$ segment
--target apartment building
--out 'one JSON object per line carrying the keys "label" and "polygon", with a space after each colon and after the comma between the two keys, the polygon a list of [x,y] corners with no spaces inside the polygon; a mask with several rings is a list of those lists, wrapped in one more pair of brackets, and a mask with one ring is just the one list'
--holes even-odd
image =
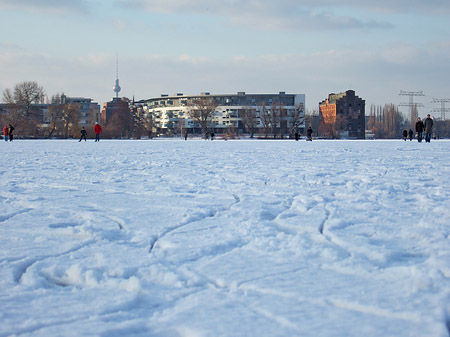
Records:
{"label": "apartment building", "polygon": [[205,92],[198,95],[186,95],[179,93],[172,95],[165,95],[140,101],[135,103],[147,115],[151,114],[154,121],[154,126],[156,130],[163,133],[168,131],[177,132],[181,130],[186,130],[191,133],[201,133],[201,126],[191,116],[192,102],[206,98],[213,100],[215,104],[215,109],[208,123],[208,129],[220,133],[234,132],[242,134],[248,132],[248,123],[245,123],[244,117],[251,113],[255,121],[255,132],[266,132],[270,129],[272,133],[276,133],[282,137],[298,131],[304,134],[305,122],[305,94],[287,94],[283,91],[276,94],[248,94],[244,92],[239,92],[235,94],[212,94]]}

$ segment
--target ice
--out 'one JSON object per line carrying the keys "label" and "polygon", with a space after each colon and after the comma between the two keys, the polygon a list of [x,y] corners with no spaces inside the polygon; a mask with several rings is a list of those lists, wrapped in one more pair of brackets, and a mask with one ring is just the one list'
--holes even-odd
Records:
{"label": "ice", "polygon": [[450,321],[450,141],[433,141],[429,144],[397,141],[340,141],[244,140],[171,140],[78,142],[69,140],[19,140],[2,144],[4,164],[0,170],[0,336],[322,336],[449,336]]}

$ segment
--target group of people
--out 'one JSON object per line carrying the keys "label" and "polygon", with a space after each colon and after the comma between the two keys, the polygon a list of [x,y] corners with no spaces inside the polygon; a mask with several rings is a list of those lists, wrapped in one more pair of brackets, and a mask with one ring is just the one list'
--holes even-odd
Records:
{"label": "group of people", "polygon": [[[14,128],[10,123],[9,126],[5,125],[3,129],[3,133],[5,141],[13,141],[14,133],[13,135],[14,129]],[[94,128],[95,138],[95,142],[101,141],[100,140],[100,135],[102,132],[102,127],[96,121]],[[83,126],[80,132],[81,134],[79,142],[80,142],[84,139],[86,142],[87,138],[87,132]]]}
{"label": "group of people", "polygon": [[9,126],[5,125],[3,129],[3,132],[5,141],[13,141],[13,135],[14,128],[10,123]]}
{"label": "group of people", "polygon": [[[102,132],[102,128],[98,122],[96,122],[94,126],[95,139],[95,143],[96,142],[100,141],[100,135]],[[79,141],[80,142],[84,139],[86,142],[87,138],[87,132],[84,126],[82,128],[80,131],[81,135]]]}
{"label": "group of people", "polygon": [[[431,141],[433,129],[433,120],[430,115],[429,113],[426,118],[423,122],[419,116],[415,125],[415,130],[416,128],[418,142],[422,142],[424,134],[425,132],[425,141],[429,143]],[[408,135],[411,142],[414,137],[414,133],[412,129],[411,128],[408,132],[405,128],[402,135],[403,140],[407,141]]]}
{"label": "group of people", "polygon": [[433,125],[433,120],[430,115],[429,113],[426,118],[423,122],[419,116],[415,126],[417,134],[418,142],[422,142],[424,132],[425,134],[425,141],[429,143],[430,143],[432,135]]}
{"label": "group of people", "polygon": [[[424,134],[425,132],[425,141],[429,143],[431,141],[433,126],[433,120],[430,115],[429,113],[426,118],[423,122],[419,116],[415,125],[415,130],[416,128],[418,142],[422,142]],[[412,129],[409,130],[409,132],[405,129],[403,132],[403,140],[407,141],[408,135],[411,142],[414,136],[414,133]]]}
{"label": "group of people", "polygon": [[[305,140],[309,141],[312,141],[312,137],[313,131],[311,125],[307,130],[307,139]],[[298,141],[300,138],[300,134],[297,130],[297,132],[295,132],[294,136],[296,141]]]}

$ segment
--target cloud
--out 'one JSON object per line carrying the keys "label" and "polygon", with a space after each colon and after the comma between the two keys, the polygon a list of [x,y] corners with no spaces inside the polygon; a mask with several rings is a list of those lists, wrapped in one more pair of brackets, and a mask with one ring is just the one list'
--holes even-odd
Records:
{"label": "cloud", "polygon": [[1,42],[0,40],[0,50],[4,51],[5,52],[12,52],[23,51],[24,49],[19,44],[7,42]]}
{"label": "cloud", "polygon": [[[423,14],[425,13],[435,15],[450,15],[450,8],[448,0],[431,0],[427,1],[419,0],[398,0],[394,1],[390,0],[380,0],[376,1],[366,0],[343,0],[339,2],[340,6],[344,6],[358,8],[377,13],[414,13]],[[333,6],[336,2],[333,0],[321,0],[313,1],[309,0],[308,2],[312,5],[321,6]]]}
{"label": "cloud", "polygon": [[22,10],[30,12],[60,13],[67,13],[80,12],[84,13],[88,11],[88,7],[85,0],[20,0],[0,0],[0,9],[13,10]]}
{"label": "cloud", "polygon": [[226,0],[218,1],[196,0],[116,0],[115,4],[123,8],[138,10],[145,10],[150,12],[171,14],[176,13],[187,13],[220,17],[224,18],[226,23],[237,26],[246,26],[266,30],[299,30],[303,31],[316,30],[345,29],[382,29],[391,28],[392,24],[377,19],[366,21],[350,15],[336,15],[333,7],[324,1],[322,6],[318,6],[313,2],[298,3],[292,0],[280,0],[276,1],[268,0]]}
{"label": "cloud", "polygon": [[156,13],[177,13],[214,16],[223,18],[229,25],[246,26],[261,29],[296,30],[304,31],[317,30],[352,29],[388,29],[394,26],[384,18],[385,14],[402,13],[408,12],[446,15],[450,14],[450,7],[447,0],[431,0],[425,2],[421,0],[401,0],[397,1],[383,0],[378,1],[366,0],[343,0],[337,5],[335,0],[276,0],[165,0],[116,0],[115,4],[121,7],[138,10],[144,10]]}

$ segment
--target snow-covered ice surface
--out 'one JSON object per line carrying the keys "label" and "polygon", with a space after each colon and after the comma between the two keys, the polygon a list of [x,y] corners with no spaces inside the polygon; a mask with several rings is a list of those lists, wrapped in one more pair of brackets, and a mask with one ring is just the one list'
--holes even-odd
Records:
{"label": "snow-covered ice surface", "polygon": [[271,336],[448,336],[450,326],[450,141],[433,141],[429,144],[398,141],[230,141],[174,140],[77,142],[73,141],[17,141],[11,143],[1,142],[0,193],[0,336]]}

